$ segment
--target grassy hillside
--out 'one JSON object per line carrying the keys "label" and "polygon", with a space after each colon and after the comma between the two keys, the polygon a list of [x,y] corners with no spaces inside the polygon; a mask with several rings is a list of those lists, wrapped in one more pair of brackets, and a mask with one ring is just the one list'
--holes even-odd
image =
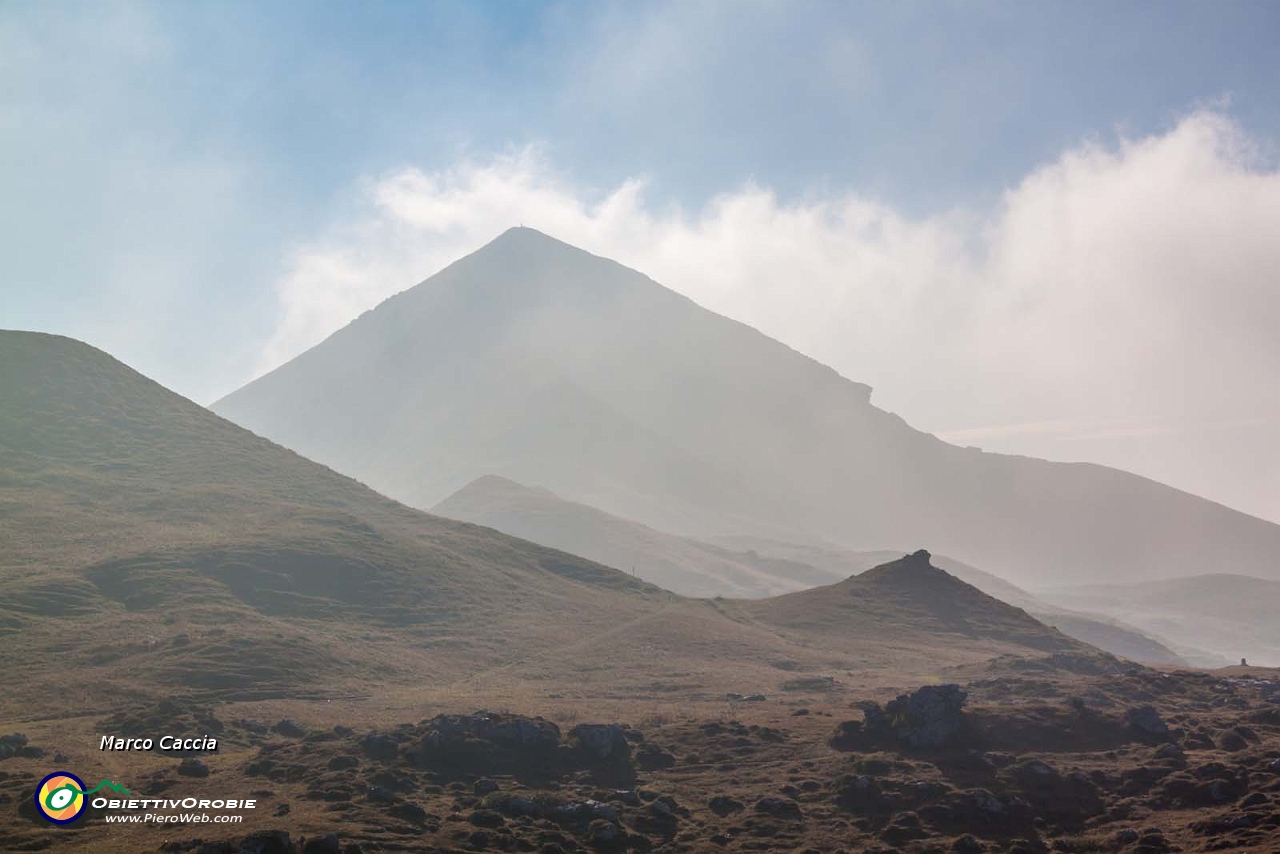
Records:
{"label": "grassy hillside", "polygon": [[882,638],[910,643],[913,633],[950,636],[958,643],[974,638],[1048,652],[1079,651],[1086,648],[1083,644],[1045,626],[1022,610],[1001,602],[932,565],[929,552],[921,550],[871,569],[836,584],[750,603],[750,612],[765,623],[804,633],[822,635],[834,644],[850,643],[851,626],[857,626],[860,633],[873,633]]}
{"label": "grassy hillside", "polygon": [[684,600],[619,571],[484,528],[417,512],[252,434],[157,385],[92,347],[52,335],[0,332],[0,539],[0,628],[8,635],[0,659],[12,681],[4,713],[23,718],[52,695],[78,706],[107,707],[175,693],[233,698],[427,694],[447,688],[458,696],[514,698],[568,690],[585,695],[649,696],[657,684],[697,693],[776,686],[780,674],[761,662],[786,661],[791,669],[886,668],[906,672],[981,660],[1016,648],[1027,654],[1061,644],[1055,631],[1029,624],[1022,635],[961,632],[902,606],[910,590],[880,608],[868,597],[875,621],[835,612],[822,632],[838,632],[858,642],[834,651],[777,626],[767,614],[730,602]]}
{"label": "grassy hillside", "polygon": [[316,684],[317,674],[343,672],[362,678],[383,678],[400,673],[447,675],[502,658],[512,643],[535,648],[567,642],[586,631],[659,608],[672,597],[623,573],[476,526],[432,517],[390,501],[359,484],[254,435],[181,398],[87,345],[54,336],[6,331],[0,334],[0,583],[0,631],[6,632],[5,665],[37,681],[52,675],[29,656],[31,649],[53,643],[85,667],[81,681],[175,681],[188,688],[263,693]]}

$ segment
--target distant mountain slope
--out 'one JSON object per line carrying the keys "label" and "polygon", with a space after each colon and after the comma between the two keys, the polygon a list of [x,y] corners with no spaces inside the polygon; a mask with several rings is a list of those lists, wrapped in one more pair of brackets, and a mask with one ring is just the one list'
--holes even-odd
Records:
{"label": "distant mountain slope", "polygon": [[[447,687],[456,702],[487,685],[487,697],[534,697],[553,688],[598,696],[645,696],[677,677],[703,693],[772,683],[781,674],[763,662],[783,660],[800,673],[830,666],[834,651],[750,617],[734,603],[682,599],[613,569],[484,528],[415,511],[232,424],[79,342],[51,335],[0,331],[0,622],[0,672],[6,673],[0,715],[22,720],[54,698],[67,708],[104,710],[151,696],[207,696],[221,699],[345,695],[393,685],[419,692]],[[889,614],[876,626],[848,624],[840,664],[909,674],[986,659],[1012,649],[1026,655],[1043,649],[1053,630],[1030,631],[1013,647],[1006,634],[957,636],[934,624],[897,626]]]}
{"label": "distant mountain slope", "polygon": [[[545,489],[527,487],[494,475],[478,479],[432,509],[436,514],[484,525],[635,573],[638,577],[683,595],[759,597],[826,585],[898,559],[898,552],[858,552],[822,546],[778,542],[756,537],[731,538],[732,549],[672,535],[559,497]],[[1075,638],[1117,655],[1143,662],[1177,664],[1186,662],[1161,643],[1105,617],[1073,612],[1050,605],[1000,578],[944,556],[934,556],[933,564],[993,597],[1028,612],[1041,621]]]}
{"label": "distant mountain slope", "polygon": [[860,550],[920,542],[1018,583],[1169,577],[1219,567],[1279,579],[1280,527],[1134,475],[1094,465],[1053,463],[950,446],[869,404],[871,390],[741,324],[707,311],[641,274],[521,227],[366,313],[316,347],[214,404],[216,412],[418,507],[430,507],[484,473],[545,486],[564,497],[677,534],[700,537],[740,534],[826,540]]}
{"label": "distant mountain slope", "polygon": [[724,596],[753,598],[798,590],[837,580],[835,576],[799,562],[761,556],[748,551],[737,552],[688,538],[671,535],[576,502],[567,501],[544,489],[527,487],[504,478],[485,475],[430,509],[432,513],[489,527],[545,545],[561,549],[622,570],[681,595],[701,597]]}
{"label": "distant mountain slope", "polygon": [[[1109,615],[1158,635],[1209,651],[1232,663],[1245,656],[1253,665],[1280,666],[1280,582],[1233,574],[1207,574],[1162,581],[1127,584],[1102,584],[1046,588],[1038,594],[1041,598],[1068,608],[1088,609]],[[1191,652],[1193,659],[1202,657]]]}

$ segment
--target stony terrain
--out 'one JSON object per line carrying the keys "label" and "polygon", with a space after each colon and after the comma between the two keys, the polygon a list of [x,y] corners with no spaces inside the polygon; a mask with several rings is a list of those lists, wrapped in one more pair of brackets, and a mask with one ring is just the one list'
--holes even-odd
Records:
{"label": "stony terrain", "polygon": [[[266,720],[267,709],[236,704],[208,708],[178,701],[113,719],[82,720],[76,725],[127,733],[196,727],[217,731],[225,746],[211,756],[91,756],[60,724],[34,723],[19,754],[0,759],[0,848],[6,851],[325,852],[429,851],[636,852],[754,851],[1069,852],[1280,851],[1280,673],[1267,670],[1228,675],[1185,671],[1161,672],[1100,658],[1054,655],[996,660],[959,683],[926,686],[900,694],[813,690],[770,697],[693,703],[679,713],[635,719],[591,718],[590,709],[551,704],[543,717],[504,711],[439,712],[413,723],[334,726],[326,704],[292,704],[299,719]],[[28,790],[62,747],[78,767],[130,780],[135,792],[202,796],[251,791],[263,802],[251,821],[228,834],[205,827],[108,828],[91,814],[72,829],[53,828],[32,818]]]}

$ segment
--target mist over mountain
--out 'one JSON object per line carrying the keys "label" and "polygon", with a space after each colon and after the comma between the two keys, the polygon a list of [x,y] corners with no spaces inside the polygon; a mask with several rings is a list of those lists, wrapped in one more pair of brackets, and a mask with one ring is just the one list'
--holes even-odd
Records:
{"label": "mist over mountain", "polygon": [[429,507],[484,473],[545,486],[560,495],[676,534],[704,537],[744,534],[822,539],[863,551],[919,542],[1020,584],[1173,577],[1220,567],[1263,577],[1279,576],[1280,527],[1134,475],[1090,464],[1062,464],[950,446],[870,404],[871,390],[741,324],[714,314],[642,275],[526,228],[516,228],[415,287],[390,298],[310,350],[213,405],[218,413],[414,506]]}
{"label": "mist over mountain", "polygon": [[[1070,608],[1078,608],[1103,613],[1154,634],[1210,652],[1232,664],[1246,657],[1251,664],[1280,667],[1280,582],[1234,574],[1220,573],[1141,583],[1078,585],[1046,588],[1038,593],[1042,599]],[[1222,662],[1205,659],[1193,650],[1186,657],[1202,665]]]}
{"label": "mist over mountain", "polygon": [[[628,572],[681,595],[702,597],[723,596],[752,598],[794,591],[840,580],[852,573],[817,568],[801,561],[762,555],[750,549],[737,550],[667,533],[576,502],[565,501],[548,490],[529,487],[495,476],[485,476],[474,481],[430,509],[434,514],[491,527],[514,536],[564,550]],[[861,568],[896,559],[897,553],[877,553],[881,559]]]}
{"label": "mist over mountain", "polygon": [[[895,562],[901,554],[891,551],[858,552],[827,545],[790,543],[757,537],[730,537],[723,546],[673,535],[559,497],[545,489],[524,486],[497,476],[483,476],[431,509],[433,513],[483,525],[621,569],[674,592],[692,596],[740,596],[755,598],[838,582],[881,565]],[[1069,636],[1119,656],[1148,663],[1181,664],[1185,661],[1166,645],[1113,618],[1055,606],[998,577],[945,556],[934,555],[931,564],[992,597],[1020,609]]]}

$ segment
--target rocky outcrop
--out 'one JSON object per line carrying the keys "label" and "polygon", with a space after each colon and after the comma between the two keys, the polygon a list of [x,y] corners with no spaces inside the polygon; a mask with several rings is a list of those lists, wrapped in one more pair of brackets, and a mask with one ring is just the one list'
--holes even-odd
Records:
{"label": "rocky outcrop", "polygon": [[855,749],[868,744],[893,745],[913,749],[942,747],[956,742],[964,731],[965,719],[961,709],[968,694],[957,685],[925,686],[910,694],[901,695],[883,706],[870,701],[862,704],[863,720],[842,723],[831,743],[839,749]]}

